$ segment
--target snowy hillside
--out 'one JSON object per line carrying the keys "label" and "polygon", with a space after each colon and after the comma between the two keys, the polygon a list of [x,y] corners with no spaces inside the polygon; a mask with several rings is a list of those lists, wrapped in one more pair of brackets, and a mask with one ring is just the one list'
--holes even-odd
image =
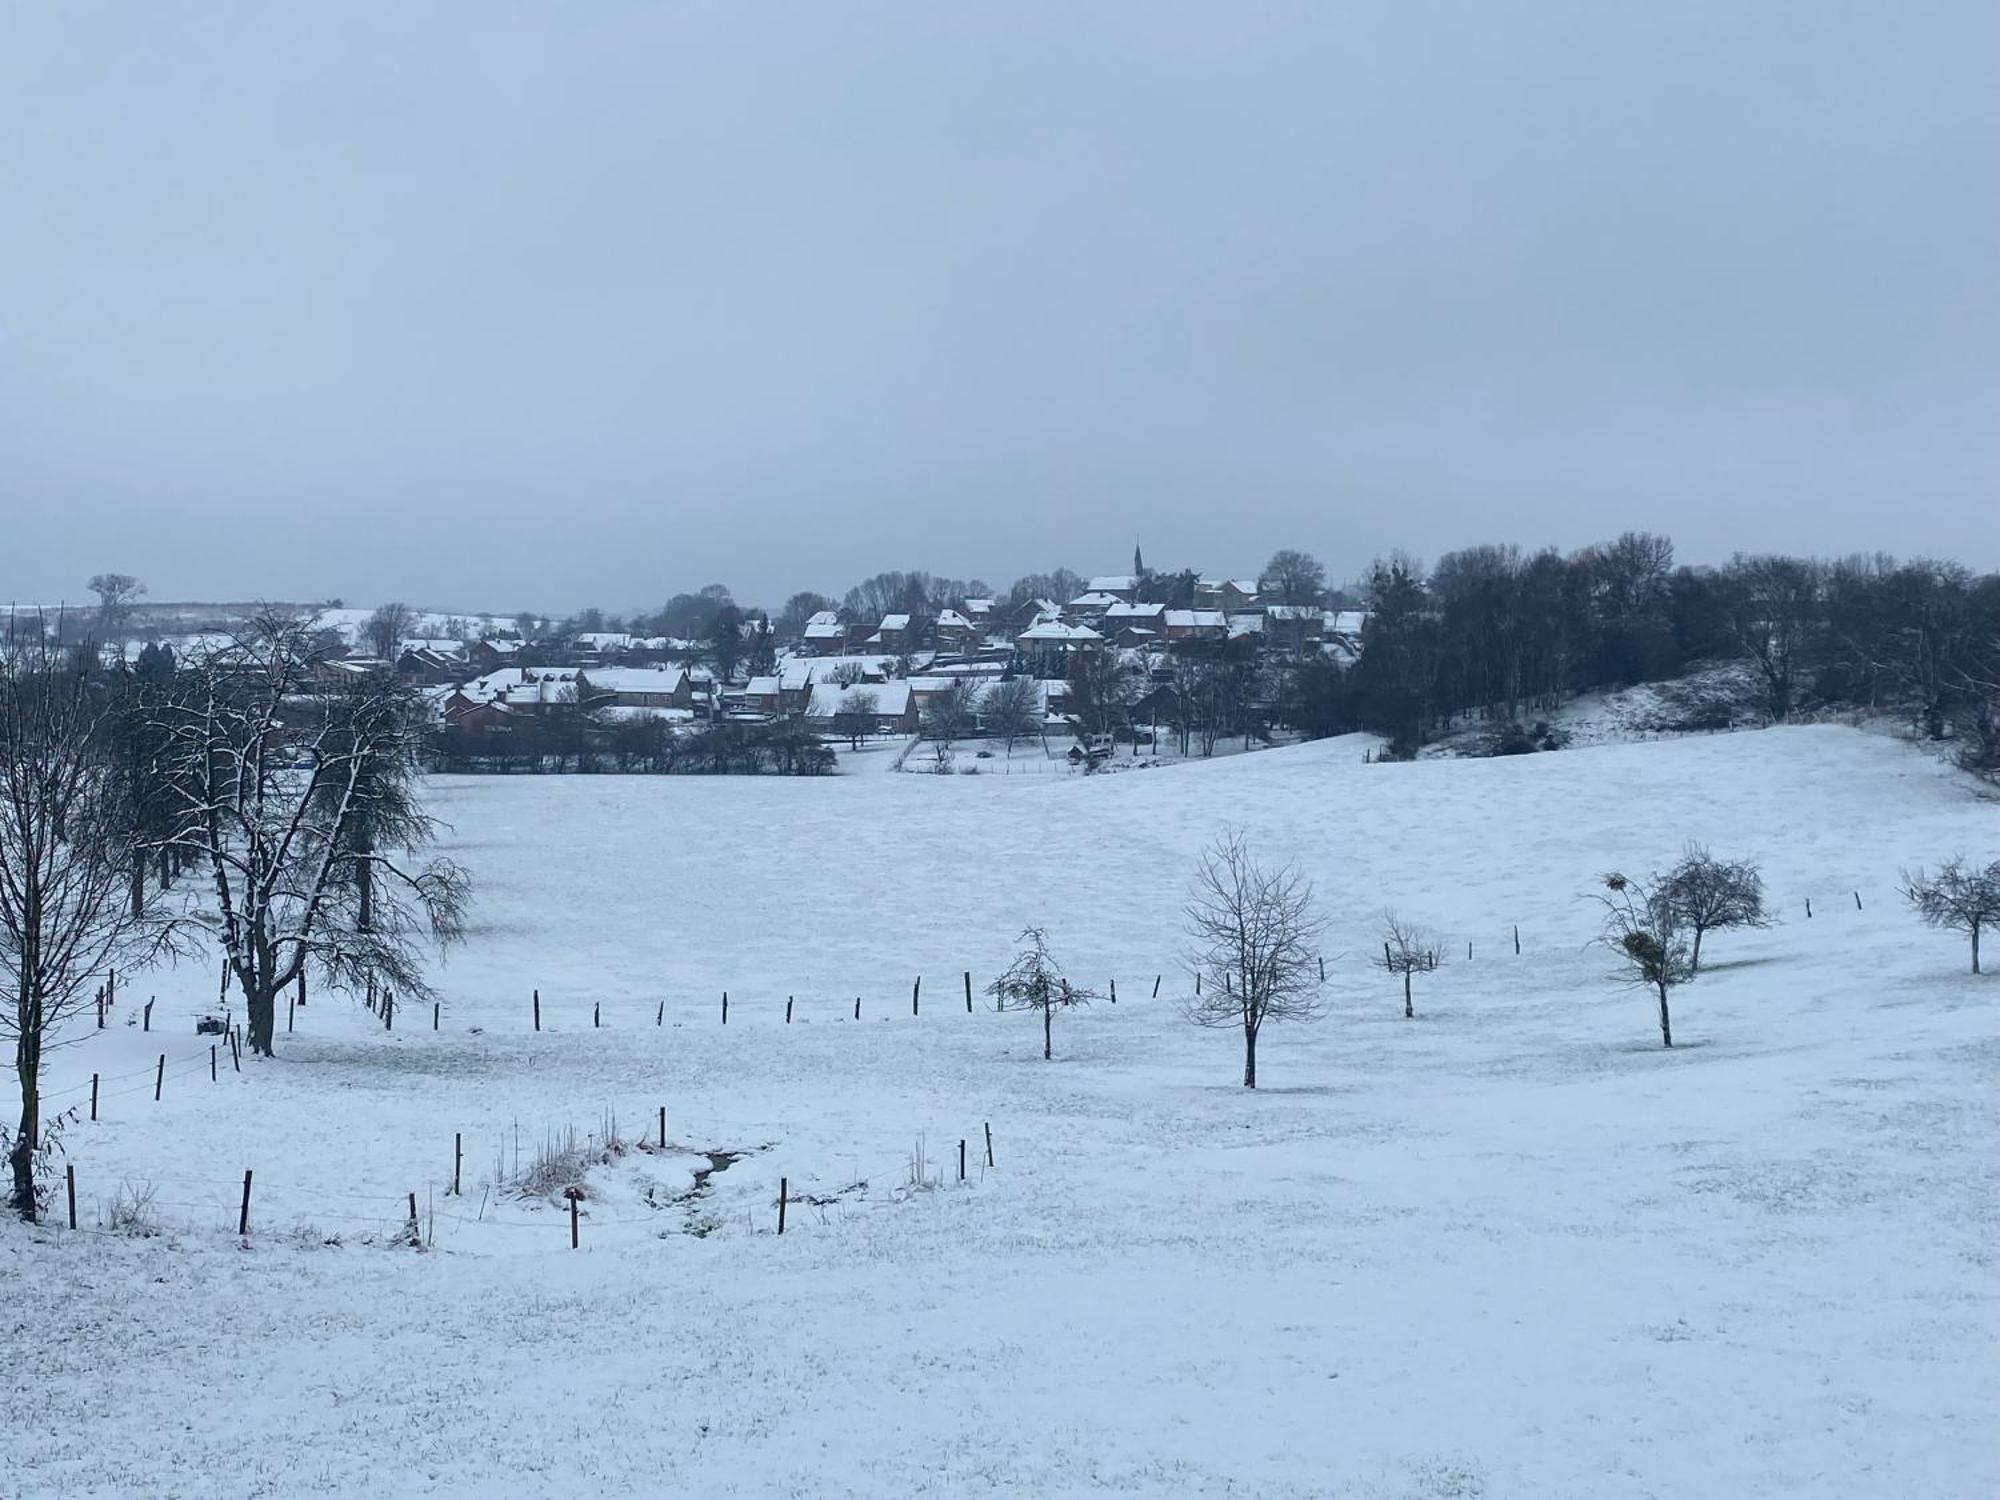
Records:
{"label": "snowy hillside", "polygon": [[[213,965],[141,977],[112,1020],[58,1057],[50,1086],[79,1106],[100,1074],[100,1119],[69,1134],[84,1228],[0,1229],[14,1358],[0,1365],[7,1484],[31,1494],[1181,1495],[1320,1496],[1990,1495],[2000,1484],[1994,1174],[2000,980],[1971,978],[1962,942],[1917,927],[1894,893],[1899,868],[1959,851],[2000,854],[2000,811],[1954,774],[1885,737],[1808,727],[1511,758],[1368,765],[1358,737],[1122,777],[502,778],[442,780],[435,800],[479,886],[473,936],[443,971],[441,1017],[406,1009],[390,1033],[357,1005],[313,993],[274,1062],[211,1065],[192,1019],[216,1003]],[[1237,1044],[1179,1018],[1179,909],[1196,853],[1225,824],[1312,874],[1330,922],[1327,1019],[1265,1036],[1256,1093],[1240,1089]],[[1676,1049],[1660,1049],[1646,998],[1611,984],[1583,893],[1600,871],[1664,866],[1691,836],[1760,861],[1781,925],[1713,940],[1712,970],[1676,995]],[[1058,1019],[1050,1064],[1032,1016],[966,1007],[1032,921],[1100,1003]],[[1446,935],[1444,970],[1418,979],[1416,1020],[1367,960],[1386,904]],[[566,1127],[592,1152],[573,1252],[563,1203],[495,1189]],[[107,1232],[113,1198],[151,1186],[158,1238]],[[412,1192],[430,1252],[397,1245]],[[255,1169],[250,1235],[235,1236],[244,1170]]]}

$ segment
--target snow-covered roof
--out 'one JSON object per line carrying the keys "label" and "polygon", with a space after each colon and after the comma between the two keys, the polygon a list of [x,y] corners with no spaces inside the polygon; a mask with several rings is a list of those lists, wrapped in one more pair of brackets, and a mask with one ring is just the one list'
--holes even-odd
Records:
{"label": "snow-covered roof", "polygon": [[1106,610],[1105,618],[1107,623],[1114,624],[1127,621],[1156,620],[1164,611],[1165,605],[1157,602],[1137,602],[1129,603],[1121,601],[1113,604]]}
{"label": "snow-covered roof", "polygon": [[399,641],[399,651],[429,651],[444,655],[463,656],[465,647],[461,640],[450,638],[427,639],[419,638],[410,638]]}
{"label": "snow-covered roof", "polygon": [[745,696],[769,696],[778,694],[781,690],[781,679],[778,675],[752,676],[748,681],[744,690]]}
{"label": "snow-covered roof", "polygon": [[886,677],[894,667],[897,658],[891,655],[796,657],[786,659],[777,665],[782,691],[800,692],[811,684],[827,682],[844,670],[858,670],[871,676]]}
{"label": "snow-covered roof", "polygon": [[907,630],[910,624],[911,616],[906,613],[887,614],[882,618],[879,629],[883,631],[900,630]]}
{"label": "snow-covered roof", "polygon": [[1223,611],[1182,609],[1165,611],[1164,620],[1168,628],[1187,629],[1221,629],[1227,627],[1227,618]]}
{"label": "snow-covered roof", "polygon": [[1044,620],[1023,631],[1018,638],[1023,641],[1045,643],[1064,643],[1079,644],[1103,641],[1104,637],[1099,632],[1086,626],[1065,624],[1059,621],[1048,621]]}
{"label": "snow-covered roof", "polygon": [[1122,602],[1117,595],[1109,592],[1093,589],[1071,600],[1068,606],[1073,609],[1101,609],[1106,610]]}
{"label": "snow-covered roof", "polygon": [[634,645],[634,638],[631,634],[622,632],[586,632],[578,634],[575,638],[577,644],[588,649],[602,650],[609,649],[626,649]]}
{"label": "snow-covered roof", "polygon": [[1327,618],[1327,628],[1343,634],[1359,634],[1365,625],[1369,612],[1364,610],[1342,610],[1329,612]]}
{"label": "snow-covered roof", "polygon": [[1255,634],[1262,634],[1264,627],[1264,616],[1247,612],[1227,615],[1227,628],[1232,639]]}
{"label": "snow-covered roof", "polygon": [[819,625],[839,625],[839,619],[836,611],[828,609],[814,612],[805,622],[808,627]]}
{"label": "snow-covered roof", "polygon": [[971,621],[954,609],[946,609],[939,614],[937,621],[939,628],[966,629],[971,629]]}
{"label": "snow-covered roof", "polygon": [[584,669],[583,674],[591,688],[599,691],[617,693],[672,694],[678,691],[689,674],[680,667],[649,668],[639,667],[593,668]]}
{"label": "snow-covered roof", "polygon": [[1100,575],[1089,580],[1088,589],[1093,592],[1130,592],[1138,587],[1139,579],[1134,575]]}
{"label": "snow-covered roof", "polygon": [[807,624],[803,632],[804,639],[811,640],[840,639],[844,633],[844,627],[836,620],[823,621],[816,619]]}
{"label": "snow-covered roof", "polygon": [[845,685],[822,683],[814,686],[806,711],[806,717],[828,719],[847,710],[841,705],[849,693],[872,695],[874,702],[873,712],[880,715],[900,716],[908,711],[913,686],[907,681]]}
{"label": "snow-covered roof", "polygon": [[691,722],[695,716],[692,709],[662,706],[611,705],[594,709],[594,717],[603,722],[629,722],[654,721],[672,723]]}
{"label": "snow-covered roof", "polygon": [[1321,617],[1323,612],[1316,607],[1307,605],[1272,604],[1265,606],[1263,613],[1270,619],[1283,621],[1308,619]]}
{"label": "snow-covered roof", "polygon": [[996,601],[990,598],[970,598],[964,601],[967,609],[972,612],[981,614],[989,612],[994,608]]}
{"label": "snow-covered roof", "polygon": [[1259,591],[1259,581],[1254,579],[1230,579],[1210,577],[1201,577],[1196,586],[1205,590],[1220,590],[1226,587],[1232,587],[1247,595],[1253,595]]}

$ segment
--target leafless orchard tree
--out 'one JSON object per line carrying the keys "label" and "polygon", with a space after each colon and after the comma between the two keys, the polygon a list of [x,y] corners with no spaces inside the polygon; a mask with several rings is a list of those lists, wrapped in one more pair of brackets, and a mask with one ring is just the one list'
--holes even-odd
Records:
{"label": "leafless orchard tree", "polygon": [[1052,1018],[1056,1010],[1088,1004],[1097,994],[1071,984],[1048,949],[1044,928],[1030,926],[1021,933],[1022,950],[1007,969],[985,988],[1002,1010],[1025,1008],[1040,1011],[1044,1028],[1044,1060],[1052,1060]]}
{"label": "leafless orchard tree", "polygon": [[1202,855],[1184,911],[1189,945],[1186,962],[1197,980],[1197,993],[1185,1003],[1188,1017],[1204,1027],[1241,1027],[1244,1040],[1244,1087],[1256,1087],[1256,1046],[1262,1028],[1267,1021],[1313,1020],[1321,1013],[1321,985],[1318,977],[1319,943],[1325,923],[1314,914],[1312,883],[1290,865],[1269,868],[1257,863],[1239,832],[1223,833]]}
{"label": "leafless orchard tree", "polygon": [[2000,859],[1981,867],[1970,866],[1962,856],[1956,856],[1931,873],[1921,868],[1903,875],[1901,890],[1923,921],[1931,927],[1967,932],[1970,940],[1972,974],[1981,974],[1980,944],[1983,928],[2000,923]]}
{"label": "leafless orchard tree", "polygon": [[976,694],[972,682],[965,678],[954,679],[944,692],[934,697],[922,712],[920,726],[923,736],[947,747],[969,734],[973,727]]}
{"label": "leafless orchard tree", "polygon": [[272,1056],[276,997],[311,964],[333,987],[356,991],[372,981],[414,1001],[433,998],[421,962],[422,938],[442,946],[459,938],[469,885],[464,871],[444,858],[416,864],[405,857],[432,825],[410,793],[415,764],[409,706],[388,674],[341,692],[321,683],[311,620],[266,613],[249,623],[234,639],[189,661],[162,728],[181,773],[173,779],[179,804],[168,841],[210,872],[210,899],[189,903],[179,920],[208,931],[222,949],[245,1002],[251,1050]]}
{"label": "leafless orchard tree", "polygon": [[128,809],[101,739],[110,713],[108,698],[83,674],[69,669],[45,638],[30,644],[0,643],[0,1033],[13,1039],[21,1110],[9,1144],[10,1208],[29,1221],[36,1217],[36,1164],[45,1139],[39,1076],[47,1053],[62,1042],[64,1025],[90,1003],[94,980],[108,969],[144,962],[164,929],[133,914],[122,824]]}
{"label": "leafless orchard tree", "polygon": [[1430,973],[1441,967],[1442,955],[1438,940],[1425,930],[1404,920],[1393,909],[1383,912],[1383,951],[1380,958],[1373,960],[1374,965],[1388,973],[1401,976],[1406,1018],[1413,1018],[1412,975],[1418,972]]}
{"label": "leafless orchard tree", "polygon": [[836,727],[849,739],[851,749],[860,750],[863,739],[874,729],[878,710],[879,696],[874,690],[851,685],[838,700],[835,718]]}
{"label": "leafless orchard tree", "polygon": [[1664,877],[1663,890],[1679,925],[1691,934],[1690,973],[1699,971],[1703,938],[1710,931],[1737,927],[1762,928],[1772,925],[1764,906],[1761,873],[1753,860],[1718,860],[1701,843],[1689,842],[1681,859]]}
{"label": "leafless orchard tree", "polygon": [[1619,977],[1632,985],[1649,987],[1656,993],[1663,1046],[1673,1047],[1669,991],[1695,975],[1688,938],[1664,876],[1641,882],[1614,872],[1602,878],[1603,889],[1594,895],[1604,911],[1601,942],[1620,959]]}

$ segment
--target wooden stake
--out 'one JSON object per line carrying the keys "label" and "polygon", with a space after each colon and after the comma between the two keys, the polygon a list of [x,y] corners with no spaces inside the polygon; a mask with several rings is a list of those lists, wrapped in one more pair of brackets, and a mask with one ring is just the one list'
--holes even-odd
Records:
{"label": "wooden stake", "polygon": [[1324,984],[1325,978],[1325,965],[1323,955],[1318,955],[1318,967],[1319,981]]}
{"label": "wooden stake", "polygon": [[1857,911],[1863,909],[1862,902],[1857,889],[1853,893]]}
{"label": "wooden stake", "polygon": [[785,1229],[788,1194],[788,1179],[781,1176],[778,1210],[778,1221],[777,1234],[782,1235]]}
{"label": "wooden stake", "polygon": [[579,1213],[578,1200],[575,1196],[571,1196],[569,1201],[570,1209],[570,1237],[572,1250],[579,1248]]}
{"label": "wooden stake", "polygon": [[854,1003],[853,1019],[857,1021],[860,1019],[861,1011],[861,997],[857,996]]}
{"label": "wooden stake", "polygon": [[418,1221],[415,1192],[411,1191],[408,1195],[408,1201],[409,1219],[414,1226]]}
{"label": "wooden stake", "polygon": [[160,1103],[164,1072],[165,1054],[160,1054],[156,1070],[156,1078],[155,1101]]}
{"label": "wooden stake", "polygon": [[455,1132],[454,1139],[454,1167],[451,1193],[455,1196],[461,1195],[461,1174],[463,1153],[462,1144],[462,1132]]}
{"label": "wooden stake", "polygon": [[150,1032],[150,1017],[155,1001],[155,997],[150,997],[143,1010],[142,1031]]}
{"label": "wooden stake", "polygon": [[441,1002],[434,1002],[433,1011],[433,1027],[434,1033],[440,1029],[441,1009]]}
{"label": "wooden stake", "polygon": [[601,1002],[593,1002],[593,1029],[601,1027]]}
{"label": "wooden stake", "polygon": [[238,1230],[239,1236],[247,1236],[249,1212],[252,1187],[252,1171],[247,1168],[244,1176]]}
{"label": "wooden stake", "polygon": [[990,1169],[994,1164],[992,1134],[990,1122],[984,1122],[984,1128],[986,1155],[986,1164]]}
{"label": "wooden stake", "polygon": [[656,1027],[663,1026],[664,1006],[663,999],[659,1004],[656,1011]]}
{"label": "wooden stake", "polygon": [[721,1013],[721,1021],[723,1025],[727,1025],[729,1004],[727,990],[722,992]]}
{"label": "wooden stake", "polygon": [[539,997],[539,992],[537,988],[533,993],[533,1029],[538,1033],[541,1029],[541,1019]]}
{"label": "wooden stake", "polygon": [[90,1117],[93,1122],[97,1121],[98,1117],[99,1074],[93,1072],[91,1079],[91,1094]]}
{"label": "wooden stake", "polygon": [[385,993],[383,1011],[385,1030],[393,1030],[393,1017],[395,1006],[393,990],[387,990]]}
{"label": "wooden stake", "polygon": [[288,1003],[287,1028],[288,1034],[294,1030],[294,1023],[296,1003],[296,997],[293,997]]}
{"label": "wooden stake", "polygon": [[[1151,998],[1157,999],[1163,975],[1157,974],[1153,988]],[[1322,972],[1323,970],[1323,959],[1322,961]]]}
{"label": "wooden stake", "polygon": [[914,1017],[919,1014],[919,1000],[921,984],[921,977],[919,974],[913,986],[912,999],[912,1013]]}
{"label": "wooden stake", "polygon": [[72,1231],[78,1227],[76,1193],[75,1168],[73,1163],[65,1166],[68,1218],[68,1226]]}
{"label": "wooden stake", "polygon": [[973,1013],[973,1003],[970,971],[963,971],[964,992],[967,1013]]}
{"label": "wooden stake", "polygon": [[1202,994],[1202,976],[1198,971],[1195,976],[1196,982],[1196,993],[1198,997]]}
{"label": "wooden stake", "polygon": [[211,1079],[212,1083],[217,1081],[217,1050],[216,1046],[212,1044],[210,1048],[211,1074]]}
{"label": "wooden stake", "polygon": [[306,979],[303,966],[298,974],[296,1003],[299,1008],[304,1008],[307,1002]]}
{"label": "wooden stake", "polygon": [[785,1023],[789,1026],[792,1022],[794,1001],[794,997],[788,996],[785,1014]]}
{"label": "wooden stake", "polygon": [[659,1108],[659,1136],[661,1148],[665,1149],[667,1142],[667,1113],[666,1106],[662,1105]]}
{"label": "wooden stake", "polygon": [[1805,911],[1808,919],[1812,919],[1812,904],[1809,896],[1805,898]]}
{"label": "wooden stake", "polygon": [[966,1177],[966,1139],[960,1138],[958,1151],[959,1163],[958,1178],[962,1183]]}
{"label": "wooden stake", "polygon": [[1116,980],[1113,977],[1109,982],[1109,995],[1110,1003],[1117,1004]]}
{"label": "wooden stake", "polygon": [[239,1074],[241,1070],[240,1061],[241,1057],[240,1030],[236,1035],[236,1039],[232,1047],[232,1058],[234,1070]]}
{"label": "wooden stake", "polygon": [[1513,941],[1515,956],[1519,956],[1521,952],[1521,945],[1518,924],[1513,925]]}

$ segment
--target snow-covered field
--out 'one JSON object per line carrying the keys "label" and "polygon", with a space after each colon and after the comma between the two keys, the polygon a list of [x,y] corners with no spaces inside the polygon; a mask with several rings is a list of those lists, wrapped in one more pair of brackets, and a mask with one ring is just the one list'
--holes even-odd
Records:
{"label": "snow-covered field", "polygon": [[[2000,1486],[1995,1177],[2000,979],[1973,980],[1961,941],[1918,928],[1893,895],[1899,866],[2000,846],[2000,809],[1888,737],[1811,727],[1484,761],[1367,765],[1359,738],[1117,777],[503,778],[441,781],[436,800],[480,886],[475,933],[444,970],[440,1030],[413,1008],[387,1034],[360,1007],[313,994],[276,1060],[210,1076],[191,1018],[215,1002],[213,968],[150,976],[54,1070],[57,1090],[104,1078],[100,1120],[69,1135],[86,1227],[123,1186],[152,1183],[164,1237],[1,1228],[0,1494],[400,1494],[1517,1496],[1990,1495]],[[1237,1043],[1178,1019],[1177,913],[1192,858],[1223,824],[1311,871],[1331,919],[1328,1019],[1266,1036],[1256,1094],[1239,1088]],[[1762,860],[1782,926],[1713,941],[1713,971],[1677,994],[1675,1051],[1661,1050],[1646,999],[1608,984],[1582,893],[1597,872],[1667,863],[1690,835]],[[1119,996],[1057,1022],[1057,1061],[1042,1062],[1035,1018],[964,1007],[961,971],[984,983],[1026,922],[1042,923],[1073,976]],[[553,1130],[602,1135],[612,1118],[634,1149],[592,1172],[574,1252],[564,1209],[489,1190]],[[1386,903],[1449,934],[1447,968],[1420,980],[1416,1021],[1366,959]],[[393,1245],[413,1191],[435,1250]],[[233,1234],[244,1169],[255,1169],[250,1236]],[[454,1132],[464,1137],[463,1196],[449,1197]],[[908,1185],[919,1139],[937,1186]],[[152,1034],[127,1023],[156,994]],[[776,1235],[779,1178],[794,1202]]]}

